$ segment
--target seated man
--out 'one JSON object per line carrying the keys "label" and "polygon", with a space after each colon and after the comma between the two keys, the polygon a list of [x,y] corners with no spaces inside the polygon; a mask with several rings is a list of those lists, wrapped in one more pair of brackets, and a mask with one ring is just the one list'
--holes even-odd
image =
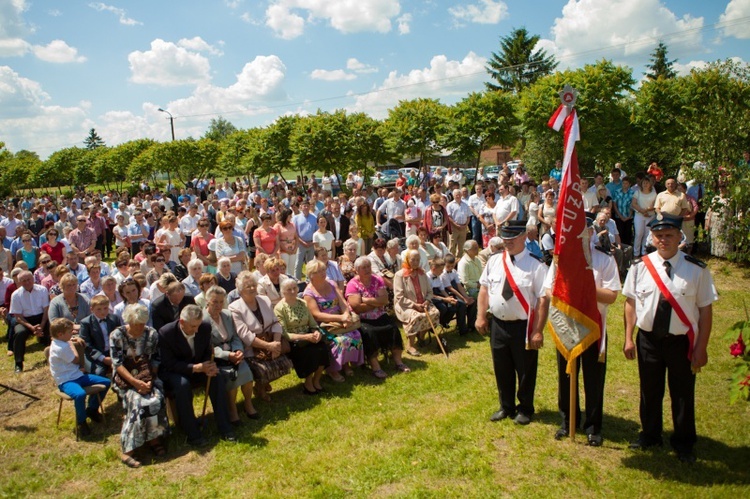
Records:
{"label": "seated man", "polygon": [[229,418],[227,392],[227,374],[222,373],[211,359],[211,326],[202,320],[203,314],[199,306],[190,304],[179,313],[179,320],[164,325],[159,331],[159,351],[161,359],[159,376],[164,383],[166,390],[174,393],[180,426],[187,435],[189,444],[196,447],[205,446],[207,442],[201,433],[193,408],[193,388],[206,387],[207,377],[211,378],[208,389],[218,430],[222,439],[232,442],[236,441]]}
{"label": "seated man", "polygon": [[33,274],[26,269],[18,275],[18,281],[19,287],[12,293],[10,303],[10,312],[13,316],[15,323],[13,334],[13,351],[15,362],[15,373],[22,373],[26,347],[26,340],[31,335],[37,336],[42,343],[48,343],[49,339],[47,332],[48,310],[50,302],[48,290],[43,286],[34,284]]}
{"label": "seated man", "polygon": [[459,334],[463,335],[469,332],[473,327],[476,321],[477,311],[477,306],[475,298],[471,297],[460,281],[458,272],[455,270],[456,260],[454,256],[450,254],[446,256],[444,270],[440,277],[447,292],[456,298],[458,307],[463,307],[468,318],[468,326],[466,320],[464,320],[464,328],[462,329],[459,322]]}
{"label": "seated man", "polygon": [[188,305],[195,304],[194,298],[186,295],[184,283],[179,282],[173,282],[167,286],[165,294],[155,299],[151,305],[151,316],[153,327],[158,331],[165,325],[178,319],[180,312]]}
{"label": "seated man", "polygon": [[85,354],[87,372],[101,376],[107,376],[111,374],[112,362],[110,356],[110,334],[118,327],[122,325],[120,318],[109,312],[109,299],[103,295],[95,295],[90,302],[91,315],[81,320],[79,334],[86,344]]}
{"label": "seated man", "polygon": [[449,294],[444,285],[441,276],[444,269],[445,263],[442,258],[436,258],[430,261],[430,271],[426,274],[431,283],[433,294],[432,302],[440,313],[440,323],[444,329],[456,315],[458,329],[460,332],[466,330],[466,308],[465,303],[460,302]]}

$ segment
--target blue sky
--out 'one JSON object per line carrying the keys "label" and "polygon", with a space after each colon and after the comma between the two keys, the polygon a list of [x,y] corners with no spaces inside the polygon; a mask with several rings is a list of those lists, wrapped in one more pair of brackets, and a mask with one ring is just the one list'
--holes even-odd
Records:
{"label": "blue sky", "polygon": [[401,99],[431,96],[451,105],[471,91],[483,90],[485,60],[499,47],[499,38],[520,25],[541,36],[540,46],[559,58],[560,68],[577,67],[606,58],[632,67],[638,80],[659,38],[665,40],[681,74],[708,62],[731,57],[750,62],[750,0],[536,0],[280,0],[86,1],[0,0],[0,139],[12,152],[28,148],[44,158],[57,149],[80,145],[93,126],[109,146],[141,137],[169,140],[171,131],[160,106],[175,115],[176,138],[201,137],[211,119],[221,115],[240,128],[268,125],[280,115],[342,108],[382,118]]}

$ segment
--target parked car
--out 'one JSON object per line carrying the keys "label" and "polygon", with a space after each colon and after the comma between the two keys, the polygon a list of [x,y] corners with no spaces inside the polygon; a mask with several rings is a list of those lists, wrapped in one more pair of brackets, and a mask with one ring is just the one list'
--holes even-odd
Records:
{"label": "parked car", "polygon": [[[398,178],[399,170],[384,170],[376,173],[380,173],[381,186],[386,187],[391,187],[395,186],[395,183]],[[370,185],[375,180],[376,176],[370,176]]]}
{"label": "parked car", "polygon": [[490,181],[497,180],[499,173],[502,167],[498,165],[494,165],[490,166],[484,168],[484,174],[487,180]]}

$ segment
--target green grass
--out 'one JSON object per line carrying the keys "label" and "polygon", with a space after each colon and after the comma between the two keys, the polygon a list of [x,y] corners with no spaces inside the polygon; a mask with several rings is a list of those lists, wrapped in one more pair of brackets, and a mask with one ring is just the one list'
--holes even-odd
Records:
{"label": "green grass", "polygon": [[[604,448],[589,448],[582,440],[557,442],[552,438],[558,423],[554,346],[548,337],[540,354],[535,420],[525,428],[508,421],[489,423],[488,418],[498,405],[487,338],[474,335],[465,338],[449,333],[450,359],[439,354],[434,342],[421,359],[407,359],[414,372],[396,375],[392,365],[384,366],[391,376],[381,384],[363,370],[342,385],[323,381],[328,393],[321,397],[303,396],[299,381],[291,374],[274,383],[271,403],[255,402],[264,419],[258,422],[249,422],[238,432],[241,442],[235,445],[219,442],[212,422],[209,426],[212,446],[202,453],[188,448],[180,431],[171,436],[168,457],[131,471],[118,462],[120,413],[113,395],[106,400],[108,424],[94,427],[94,439],[76,444],[73,433],[73,408],[65,404],[60,429],[55,428],[57,403],[40,349],[35,346],[27,364],[36,368],[16,378],[9,358],[0,367],[0,381],[26,389],[44,398],[23,409],[23,397],[7,392],[0,395],[0,457],[4,470],[0,484],[0,496],[167,497],[184,496],[321,497],[484,497],[518,496],[547,497],[596,496],[639,497],[747,497],[750,493],[750,434],[748,430],[750,404],[728,405],[728,380],[734,365],[723,332],[744,315],[743,300],[749,298],[745,270],[720,261],[712,261],[720,297],[714,309],[714,331],[709,350],[709,364],[697,378],[698,461],[694,466],[681,465],[666,448],[638,454],[626,448],[639,432],[637,366],[622,357],[622,296],[610,309],[608,321],[611,338],[605,400]],[[665,430],[672,430],[668,400],[665,404]],[[202,395],[195,398],[197,409],[202,403]]]}

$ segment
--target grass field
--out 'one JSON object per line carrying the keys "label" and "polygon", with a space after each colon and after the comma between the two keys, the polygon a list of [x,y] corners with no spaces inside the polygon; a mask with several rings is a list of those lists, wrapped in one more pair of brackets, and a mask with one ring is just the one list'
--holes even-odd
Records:
{"label": "grass field", "polygon": [[[21,396],[8,392],[0,394],[0,461],[4,470],[0,483],[0,496],[107,497],[211,497],[498,497],[509,496],[544,497],[601,496],[632,497],[750,497],[750,404],[728,405],[728,379],[734,366],[723,331],[744,316],[743,301],[750,299],[748,271],[714,259],[710,262],[721,298],[714,308],[714,332],[709,349],[709,364],[697,378],[698,463],[691,465],[680,464],[667,448],[637,453],[626,448],[639,432],[637,366],[622,357],[622,296],[609,310],[610,341],[602,448],[587,447],[583,438],[558,442],[552,438],[559,424],[553,342],[547,337],[540,356],[535,419],[528,427],[518,427],[508,420],[492,424],[487,417],[499,407],[487,339],[475,334],[465,338],[449,333],[450,359],[440,355],[434,341],[424,357],[407,360],[414,372],[396,375],[392,365],[384,366],[391,376],[381,383],[362,370],[344,384],[324,383],[327,393],[320,397],[306,397],[293,373],[274,383],[272,403],[256,402],[263,419],[245,422],[238,445],[220,442],[210,422],[211,447],[200,453],[188,447],[179,431],[171,436],[167,458],[152,461],[143,453],[144,467],[130,471],[118,461],[120,410],[113,395],[105,403],[109,423],[95,426],[90,440],[75,443],[73,407],[65,404],[60,429],[56,429],[57,400],[52,394],[52,382],[40,348],[35,345],[26,365],[34,369],[15,377],[10,358],[0,365],[0,382],[31,391],[43,399],[28,405]],[[665,405],[665,430],[672,429],[668,401]],[[202,402],[201,395],[194,400],[197,408]]]}

